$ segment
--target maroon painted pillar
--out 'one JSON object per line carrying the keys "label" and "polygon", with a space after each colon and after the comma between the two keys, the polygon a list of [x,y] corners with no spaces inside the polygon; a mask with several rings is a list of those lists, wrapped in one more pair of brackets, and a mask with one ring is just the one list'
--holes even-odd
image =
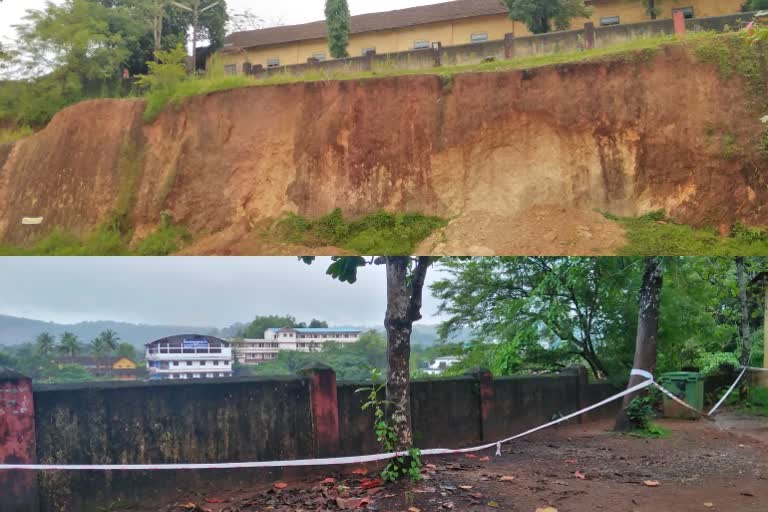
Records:
{"label": "maroon painted pillar", "polygon": [[495,404],[495,396],[492,373],[488,370],[483,368],[474,368],[465,374],[474,377],[478,383],[482,441],[486,441],[495,440],[495,430],[493,427],[493,416]]}
{"label": "maroon painted pillar", "polygon": [[681,35],[685,34],[686,30],[685,19],[683,11],[677,11],[673,13],[674,31],[676,35]]}
{"label": "maroon painted pillar", "polygon": [[587,22],[584,26],[584,49],[587,50],[595,48],[595,27],[593,22]]}
{"label": "maroon painted pillar", "polygon": [[[36,462],[34,406],[31,379],[12,370],[0,367],[0,464],[31,464]],[[0,512],[35,512],[39,511],[38,496],[37,475],[36,471],[18,470],[0,470]]]}
{"label": "maroon painted pillar", "polygon": [[[587,368],[581,365],[577,365],[572,368],[574,368],[578,379],[579,409],[585,408],[589,406],[587,388],[589,384],[589,376]],[[588,419],[588,413],[577,416],[579,424],[585,423]]]}
{"label": "maroon painted pillar", "polygon": [[514,50],[513,46],[514,42],[514,33],[505,33],[504,38],[504,47],[505,59],[512,59],[514,56]]}
{"label": "maroon painted pillar", "polygon": [[332,457],[338,455],[340,446],[338,405],[336,375],[334,370],[329,366],[319,363],[310,363],[298,372],[309,381],[309,386],[313,434],[314,456],[318,458]]}

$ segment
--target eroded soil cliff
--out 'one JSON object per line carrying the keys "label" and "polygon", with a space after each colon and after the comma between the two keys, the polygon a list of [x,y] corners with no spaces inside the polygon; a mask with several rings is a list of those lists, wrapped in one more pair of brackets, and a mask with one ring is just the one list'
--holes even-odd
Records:
{"label": "eroded soil cliff", "polygon": [[[192,98],[146,125],[141,121],[142,101],[107,100],[86,102],[65,110],[43,131],[0,152],[0,242],[27,244],[56,227],[85,234],[116,212],[126,214],[137,238],[154,229],[164,210],[196,236],[200,252],[249,252],[248,237],[288,211],[315,218],[338,207],[351,216],[379,210],[409,211],[455,219],[476,216],[498,219],[497,228],[514,233],[516,216],[544,205],[633,216],[662,208],[676,221],[699,225],[739,221],[754,225],[768,225],[766,176],[768,164],[758,145],[763,129],[750,87],[742,76],[725,77],[717,65],[703,62],[686,46],[667,46],[660,52],[511,72],[460,74],[450,79],[427,75],[254,87]],[[461,241],[435,241],[430,247],[453,253],[467,252]],[[484,239],[470,241],[475,246],[500,252],[492,229]],[[21,217],[44,217],[41,226],[21,225]],[[621,234],[599,237],[613,248]]]}

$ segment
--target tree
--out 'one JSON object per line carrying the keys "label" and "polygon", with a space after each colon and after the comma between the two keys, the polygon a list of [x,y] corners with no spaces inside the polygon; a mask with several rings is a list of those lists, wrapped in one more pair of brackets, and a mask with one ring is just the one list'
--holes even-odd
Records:
{"label": "tree", "polygon": [[[663,280],[663,260],[659,257],[645,257],[644,262],[644,268],[642,284],[639,295],[639,307],[635,354],[633,367],[653,373],[655,369],[657,360],[657,338],[659,322],[659,313]],[[632,401],[641,392],[635,392],[624,396],[622,407],[616,419],[615,430],[620,431],[625,431],[631,428],[626,409]],[[630,388],[643,382],[645,378],[638,375],[631,375],[628,386]]]}
{"label": "tree", "polygon": [[768,9],[768,0],[749,0],[743,5],[743,10],[746,12],[764,10]]}
{"label": "tree", "polygon": [[651,19],[654,20],[661,14],[661,10],[659,6],[662,0],[643,0],[643,4],[645,8],[646,12]]}
{"label": "tree", "polygon": [[498,258],[443,259],[443,267],[450,277],[434,283],[431,288],[434,296],[440,300],[439,311],[450,316],[440,327],[440,335],[444,340],[453,332],[469,327],[487,339],[500,343],[495,355],[500,359],[495,368],[506,374],[522,370],[552,370],[564,367],[580,358],[587,363],[596,377],[607,377],[619,369],[608,365],[601,354],[612,349],[611,345],[625,346],[630,325],[628,292],[634,289],[634,270],[639,260],[628,258],[496,257]]}
{"label": "tree", "polygon": [[[208,39],[211,43],[211,47],[219,47],[224,38],[224,29],[227,20],[226,5],[223,0],[169,0],[170,4],[186,11],[191,16],[192,36],[192,54],[193,70],[197,70],[197,63],[198,51],[197,53],[198,42],[204,39]],[[205,18],[208,22],[202,23]]]}
{"label": "tree", "polygon": [[509,10],[509,15],[511,19],[525,23],[529,30],[535,34],[551,32],[553,23],[557,30],[564,30],[569,28],[571,18],[591,16],[591,9],[585,5],[584,0],[500,0]]}
{"label": "tree", "polygon": [[35,341],[35,352],[38,356],[42,357],[47,358],[52,354],[55,348],[55,338],[51,334],[47,333],[42,333],[38,335]]}
{"label": "tree", "polygon": [[60,352],[70,358],[70,360],[76,356],[81,350],[81,345],[77,336],[70,332],[66,332],[62,334],[60,342],[59,347]]}
{"label": "tree", "polygon": [[736,257],[735,262],[738,285],[738,292],[741,316],[740,328],[741,338],[741,352],[740,361],[743,366],[749,366],[750,354],[750,321],[749,306],[747,296],[747,276],[745,257]]}
{"label": "tree", "polygon": [[269,315],[267,316],[256,316],[252,322],[242,329],[238,336],[242,338],[259,339],[264,339],[266,329],[271,328],[294,327],[298,327],[296,320],[293,316],[287,315],[283,316],[275,315]]}
{"label": "tree", "polygon": [[129,359],[135,363],[137,359],[136,351],[135,347],[129,343],[119,343],[115,351],[117,357],[123,357]]}
{"label": "tree", "polygon": [[98,337],[108,353],[114,353],[117,349],[120,338],[114,330],[108,329],[101,332]]}
{"label": "tree", "polygon": [[[395,449],[399,451],[407,450],[412,447],[413,439],[409,388],[410,378],[410,337],[414,322],[421,319],[422,296],[427,270],[436,260],[430,257],[382,256],[367,260],[362,257],[333,257],[327,272],[332,278],[352,284],[356,282],[358,268],[373,264],[385,266],[387,286],[387,306],[384,323],[387,334],[387,369],[386,400],[388,404],[387,416],[397,438]],[[310,264],[314,261],[314,257],[300,257],[304,262]]]}
{"label": "tree", "polygon": [[325,15],[328,38],[329,50],[333,58],[345,58],[349,56],[347,49],[348,48],[350,27],[350,13],[347,0],[326,0],[325,7]]}
{"label": "tree", "polygon": [[309,328],[328,328],[328,323],[324,321],[318,320],[313,318],[308,325]]}

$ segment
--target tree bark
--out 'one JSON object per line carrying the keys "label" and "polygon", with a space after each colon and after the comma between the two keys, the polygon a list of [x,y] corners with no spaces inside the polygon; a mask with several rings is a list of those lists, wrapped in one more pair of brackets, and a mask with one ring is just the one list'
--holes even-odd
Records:
{"label": "tree bark", "polygon": [[739,293],[739,299],[741,310],[741,336],[742,340],[741,347],[741,356],[740,361],[743,366],[749,366],[750,348],[750,338],[749,311],[747,296],[747,281],[745,259],[744,257],[736,257],[735,260]]}
{"label": "tree bark", "polygon": [[[663,265],[660,257],[646,257],[644,261],[644,272],[639,297],[639,311],[635,353],[633,367],[653,373],[657,360],[657,339],[661,293],[663,285]],[[615,430],[620,431],[630,430],[631,426],[626,412],[626,408],[634,398],[642,394],[642,391],[626,395],[623,400],[622,407],[616,419]],[[639,384],[645,380],[642,376],[633,376],[629,378],[628,388]]]}
{"label": "tree bark", "polygon": [[387,295],[387,307],[385,319],[385,326],[388,338],[387,351],[388,368],[387,375],[386,398],[388,402],[388,416],[397,438],[395,449],[399,451],[407,450],[412,447],[413,438],[412,433],[409,379],[410,341],[413,322],[421,319],[422,292],[427,268],[431,262],[429,257],[419,257],[409,277],[409,267],[412,260],[408,257],[386,257]]}

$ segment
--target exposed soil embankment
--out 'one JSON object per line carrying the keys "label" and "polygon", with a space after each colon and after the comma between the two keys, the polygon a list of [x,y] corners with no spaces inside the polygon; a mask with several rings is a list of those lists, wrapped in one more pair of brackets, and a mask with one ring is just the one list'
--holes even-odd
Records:
{"label": "exposed soil embankment", "polygon": [[[354,81],[335,81],[248,88],[188,99],[181,107],[168,109],[154,123],[142,125],[140,101],[93,101],[64,110],[43,132],[16,144],[0,164],[0,242],[28,243],[54,226],[82,233],[94,228],[113,211],[125,209],[138,238],[155,227],[165,209],[204,243],[205,236],[215,234],[221,245],[235,244],[257,227],[290,211],[314,218],[339,207],[348,215],[364,214],[381,208],[454,218],[469,214],[511,219],[536,205],[604,211],[628,217],[663,208],[675,220],[698,225],[740,221],[750,224],[768,224],[766,164],[757,144],[763,129],[743,78],[724,79],[717,66],[699,62],[690,48],[671,45],[656,54],[554,66],[527,71],[463,74],[448,80],[435,76],[406,76]],[[21,226],[23,216],[45,217],[42,227]],[[491,234],[489,240],[473,240],[471,244],[498,252]],[[227,250],[208,246],[200,252]]]}

